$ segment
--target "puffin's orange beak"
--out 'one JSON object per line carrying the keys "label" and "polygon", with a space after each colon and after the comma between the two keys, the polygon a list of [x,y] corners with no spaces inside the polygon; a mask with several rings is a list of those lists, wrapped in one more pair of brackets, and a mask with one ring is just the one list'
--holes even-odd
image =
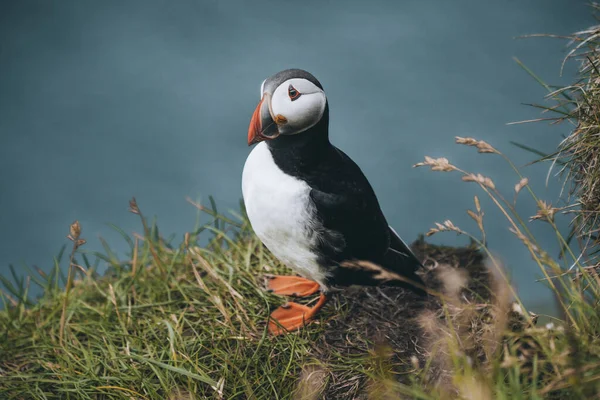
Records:
{"label": "puffin's orange beak", "polygon": [[251,119],[248,131],[248,144],[249,146],[264,140],[270,140],[279,136],[279,130],[276,122],[273,119],[269,107],[270,96],[266,93],[259,103],[254,112]]}
{"label": "puffin's orange beak", "polygon": [[261,109],[264,101],[264,97],[259,103],[254,112],[251,119],[248,131],[248,146],[254,144],[266,139],[266,138],[262,137],[261,132],[262,128],[261,117]]}

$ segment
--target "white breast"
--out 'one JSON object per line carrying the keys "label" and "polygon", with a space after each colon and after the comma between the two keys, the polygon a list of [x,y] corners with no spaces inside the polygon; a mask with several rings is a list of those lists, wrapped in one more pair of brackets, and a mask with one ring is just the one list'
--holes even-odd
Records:
{"label": "white breast", "polygon": [[267,248],[281,261],[304,277],[314,280],[324,286],[325,274],[319,267],[316,254],[311,251],[317,239],[315,220],[315,210],[309,197],[310,187],[303,181],[283,173],[275,163],[266,143],[262,142],[255,147],[247,158],[243,171],[242,188],[246,210],[254,231]]}

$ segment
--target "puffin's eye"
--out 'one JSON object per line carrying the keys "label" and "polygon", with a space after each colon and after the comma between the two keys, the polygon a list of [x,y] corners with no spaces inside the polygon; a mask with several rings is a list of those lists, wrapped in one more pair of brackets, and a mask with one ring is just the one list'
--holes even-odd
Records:
{"label": "puffin's eye", "polygon": [[288,88],[288,94],[291,100],[293,101],[300,97],[301,93],[298,91],[290,84]]}

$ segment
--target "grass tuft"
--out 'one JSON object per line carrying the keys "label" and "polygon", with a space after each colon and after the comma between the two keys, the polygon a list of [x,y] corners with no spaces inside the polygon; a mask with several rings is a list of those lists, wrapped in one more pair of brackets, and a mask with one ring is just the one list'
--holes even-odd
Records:
{"label": "grass tuft", "polygon": [[[600,125],[599,121],[600,89],[600,24],[567,36],[547,35],[530,35],[569,39],[569,50],[563,61],[563,67],[569,60],[579,64],[578,77],[572,84],[563,87],[549,85],[517,59],[518,64],[548,91],[547,99],[552,105],[531,104],[531,106],[541,109],[546,117],[518,123],[546,121],[556,124],[566,122],[573,128],[560,144],[554,153],[546,154],[526,145],[515,143],[514,144],[541,157],[537,161],[552,161],[552,168],[559,166],[564,179],[568,206],[562,210],[574,215],[573,229],[567,241],[576,238],[583,252],[595,257],[596,266],[600,266],[600,181]],[[600,3],[590,3],[595,18],[599,19]]]}

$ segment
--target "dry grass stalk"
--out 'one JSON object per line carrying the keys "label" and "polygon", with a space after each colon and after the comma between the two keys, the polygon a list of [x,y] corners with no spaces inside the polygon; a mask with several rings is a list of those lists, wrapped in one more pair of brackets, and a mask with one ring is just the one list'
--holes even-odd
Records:
{"label": "dry grass stalk", "polygon": [[465,290],[469,284],[469,277],[465,270],[457,269],[445,264],[439,264],[436,273],[441,282],[446,301],[441,311],[429,310],[421,314],[418,321],[427,339],[428,358],[433,361],[433,369],[439,371],[439,376],[432,383],[442,388],[449,396],[467,399],[492,399],[492,389],[484,377],[490,372],[508,326],[507,322],[510,308],[510,291],[506,282],[489,268],[487,273],[490,278],[491,289],[489,293],[489,303],[474,302],[465,296]]}
{"label": "dry grass stalk", "polygon": [[85,244],[85,240],[80,238],[81,231],[81,227],[78,221],[74,221],[70,226],[70,232],[67,238],[73,242],[72,249],[69,260],[68,275],[63,304],[61,313],[59,331],[59,343],[63,344],[66,322],[66,318],[69,295],[73,286],[74,276],[75,254],[79,247]]}
{"label": "dry grass stalk", "polygon": [[[552,166],[561,164],[565,185],[568,185],[569,203],[574,206],[574,231],[580,240],[583,253],[588,255],[588,263],[598,263],[598,254],[594,256],[594,250],[600,248],[600,95],[600,24],[562,38],[570,39],[570,49],[563,61],[563,66],[570,59],[579,63],[579,79],[572,84],[555,90],[544,84],[550,92],[547,97],[555,103],[550,106],[538,106],[554,116],[543,120],[551,120],[555,123],[567,121],[573,124],[574,128],[571,132],[560,144],[557,152],[542,158],[553,161]],[[591,7],[597,14],[600,10],[600,3],[590,3]],[[558,37],[554,35],[539,35],[543,36]]]}
{"label": "dry grass stalk", "polygon": [[413,167],[430,166],[432,171],[437,171],[448,172],[456,170],[456,167],[455,167],[449,163],[448,159],[444,158],[439,158],[435,159],[429,156],[425,156],[425,161],[413,165]]}
{"label": "dry grass stalk", "polygon": [[471,173],[464,175],[461,179],[466,182],[475,182],[485,186],[491,189],[495,189],[495,185],[491,179],[480,174],[476,174]]}
{"label": "dry grass stalk", "polygon": [[515,194],[518,194],[529,182],[528,178],[522,178],[515,186]]}
{"label": "dry grass stalk", "polygon": [[477,148],[479,153],[494,153],[499,154],[499,152],[489,144],[482,140],[477,140],[471,137],[465,138],[456,136],[456,144],[461,144],[469,146],[473,146]]}
{"label": "dry grass stalk", "polygon": [[459,234],[465,233],[461,230],[461,229],[454,225],[451,220],[447,220],[442,223],[435,223],[436,227],[437,228],[430,228],[430,229],[426,234],[426,236],[431,236],[439,232],[449,231],[453,231],[458,233]]}
{"label": "dry grass stalk", "polygon": [[561,210],[558,208],[552,207],[552,205],[542,200],[538,200],[538,206],[539,208],[536,215],[530,217],[530,221],[539,220],[550,222],[554,222],[554,217],[557,211]]}

